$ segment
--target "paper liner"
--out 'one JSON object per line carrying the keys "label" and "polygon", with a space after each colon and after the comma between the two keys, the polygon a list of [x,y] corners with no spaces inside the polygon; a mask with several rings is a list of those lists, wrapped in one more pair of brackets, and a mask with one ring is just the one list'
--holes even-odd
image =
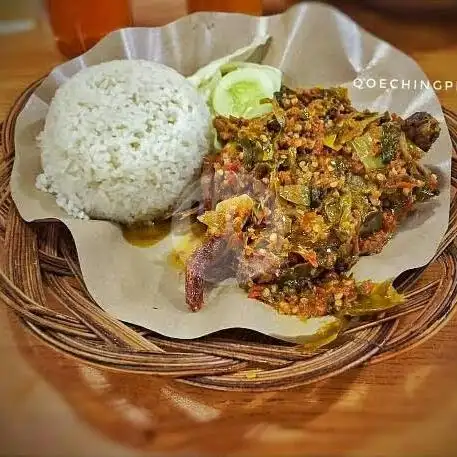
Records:
{"label": "paper liner", "polygon": [[220,285],[209,292],[204,309],[197,313],[190,313],[185,305],[183,275],[169,265],[166,258],[173,245],[173,236],[168,237],[152,248],[136,248],[124,240],[119,225],[103,221],[84,221],[72,219],[57,206],[52,195],[41,192],[35,188],[35,178],[41,171],[40,156],[35,137],[42,130],[48,107],[57,87],[83,67],[119,58],[153,60],[169,65],[187,76],[209,62],[232,52],[267,34],[273,39],[263,62],[283,69],[286,84],[292,87],[320,85],[346,85],[350,90],[350,97],[356,107],[379,111],[389,110],[406,117],[416,111],[428,111],[440,121],[443,132],[423,161],[439,174],[441,193],[439,197],[421,206],[414,216],[410,217],[380,255],[360,259],[354,270],[357,278],[379,280],[391,278],[406,270],[424,265],[432,258],[447,227],[450,193],[451,144],[439,102],[433,90],[420,84],[415,88],[381,89],[355,88],[352,83],[356,78],[381,80],[394,78],[412,81],[427,81],[425,74],[413,60],[398,50],[361,29],[347,17],[333,8],[316,3],[296,5],[282,15],[260,18],[237,14],[201,13],[188,16],[161,28],[130,28],[113,32],[84,55],[56,67],[36,90],[17,119],[15,134],[16,155],[11,181],[12,196],[24,220],[58,219],[68,226],[75,240],[82,272],[88,289],[99,305],[118,319],[145,327],[167,336],[186,339],[198,337],[221,329],[244,327],[287,340],[293,340],[304,332],[303,323],[299,318],[282,316],[260,302],[248,299],[232,280]]}

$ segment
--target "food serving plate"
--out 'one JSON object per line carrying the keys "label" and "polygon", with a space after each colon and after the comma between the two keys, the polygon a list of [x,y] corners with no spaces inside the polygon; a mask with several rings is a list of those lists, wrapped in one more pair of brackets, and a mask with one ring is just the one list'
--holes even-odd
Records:
{"label": "food serving plate", "polygon": [[[115,310],[91,297],[92,287],[87,287],[72,237],[64,224],[50,221],[28,224],[23,221],[9,194],[8,187],[15,152],[14,135],[21,135],[15,130],[17,116],[24,107],[36,130],[43,118],[43,99],[37,96],[57,78],[65,79],[81,65],[98,63],[101,58],[150,57],[172,65],[178,58],[183,74],[190,74],[200,66],[243,45],[268,30],[279,45],[268,58],[283,69],[292,86],[307,84],[350,84],[355,77],[384,77],[393,75],[389,61],[409,67],[405,74],[417,78],[425,78],[417,65],[404,55],[360,29],[345,16],[328,7],[320,5],[298,5],[284,14],[269,18],[254,18],[241,15],[211,14],[192,15],[160,29],[130,29],[113,33],[83,56],[60,67],[40,86],[41,80],[30,87],[15,104],[3,128],[4,155],[1,170],[1,225],[4,231],[8,263],[1,276],[4,301],[20,313],[29,328],[54,347],[86,360],[114,368],[176,377],[185,382],[219,389],[273,389],[290,387],[334,375],[369,359],[378,360],[411,347],[432,335],[452,315],[456,284],[454,272],[455,204],[451,205],[449,228],[440,245],[430,248],[430,240],[438,242],[441,238],[439,223],[428,225],[429,237],[415,262],[406,265],[417,269],[402,274],[397,280],[396,286],[406,294],[406,303],[399,308],[365,321],[354,321],[333,345],[312,354],[304,352],[299,345],[286,344],[249,330],[227,330],[197,339],[179,340],[154,325],[153,318],[144,326],[139,318],[124,317],[134,308],[127,295],[117,302]],[[431,110],[440,120],[444,119],[432,90],[410,94],[386,92],[360,93],[357,101],[371,107],[394,106],[399,114],[420,109]],[[307,54],[287,51],[287,45],[298,39],[303,40],[312,36],[312,30],[303,31],[303,22],[330,29],[329,45],[315,50],[315,66],[303,66],[299,73],[294,70],[297,61],[307,62]],[[446,175],[450,146],[448,132],[444,128],[435,164]],[[175,43],[183,43],[186,35],[196,35],[196,46],[201,51],[184,53]],[[223,39],[223,32],[235,28],[248,31],[233,44]],[[431,215],[447,214],[448,187],[444,179],[444,199]],[[37,206],[30,208],[37,215],[30,217],[21,205],[21,212],[27,220],[58,218],[52,214],[43,218]],[[50,290],[65,310],[52,308],[48,297]],[[446,116],[452,135],[456,118],[448,112]],[[198,336],[232,326],[224,325],[193,335]],[[394,277],[406,268],[404,264],[396,263]],[[382,71],[389,73],[369,72],[379,64]],[[129,41],[133,36],[140,36],[142,40]],[[16,191],[28,192],[16,184]],[[428,260],[432,262],[429,268],[423,266]]]}

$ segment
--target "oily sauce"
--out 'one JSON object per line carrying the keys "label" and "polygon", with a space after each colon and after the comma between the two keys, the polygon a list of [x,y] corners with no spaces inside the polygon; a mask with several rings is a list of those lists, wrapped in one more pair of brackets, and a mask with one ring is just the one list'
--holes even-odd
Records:
{"label": "oily sauce", "polygon": [[135,246],[140,247],[150,247],[155,245],[167,236],[171,230],[171,219],[163,221],[158,221],[146,224],[144,223],[136,223],[122,228],[123,235],[126,241]]}
{"label": "oily sauce", "polygon": [[[204,239],[206,231],[206,226],[198,222],[193,222],[184,229],[180,229],[176,226],[173,231],[174,232],[176,227],[176,243],[167,257],[168,264],[174,268],[180,270],[184,270],[187,260],[190,256],[202,243]],[[131,245],[144,248],[153,246],[162,240],[171,233],[171,229],[172,219],[150,223],[138,223],[122,227],[124,239]]]}
{"label": "oily sauce", "polygon": [[187,261],[194,251],[201,246],[204,240],[206,232],[206,226],[199,222],[195,222],[190,225],[189,230],[180,237],[173,249],[170,253],[167,260],[168,260],[169,265],[179,270],[185,270]]}

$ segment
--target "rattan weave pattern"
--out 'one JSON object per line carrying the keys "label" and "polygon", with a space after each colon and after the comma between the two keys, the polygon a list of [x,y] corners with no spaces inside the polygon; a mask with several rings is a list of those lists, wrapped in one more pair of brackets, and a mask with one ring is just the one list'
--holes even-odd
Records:
{"label": "rattan weave pattern", "polygon": [[[406,303],[397,309],[368,320],[354,321],[334,344],[313,354],[304,353],[299,346],[279,342],[253,332],[241,330],[226,331],[196,340],[186,341],[166,338],[145,329],[125,324],[115,319],[98,307],[83,284],[72,237],[62,223],[54,222],[27,224],[21,219],[11,199],[9,191],[9,179],[14,157],[14,126],[17,115],[39,81],[37,81],[19,97],[5,120],[1,131],[0,180],[0,237],[3,244],[3,267],[0,271],[0,299],[20,316],[25,326],[49,346],[68,355],[111,369],[177,378],[183,382],[214,389],[251,391],[285,389],[313,382],[336,375],[360,364],[378,362],[415,347],[434,335],[454,315],[457,290],[457,248],[454,242],[457,232],[457,199],[453,200],[450,212],[449,229],[435,257],[428,267],[404,273],[397,281],[397,286],[408,295]],[[457,115],[444,109],[455,150],[457,148]],[[452,162],[452,185],[457,189],[457,161]]]}

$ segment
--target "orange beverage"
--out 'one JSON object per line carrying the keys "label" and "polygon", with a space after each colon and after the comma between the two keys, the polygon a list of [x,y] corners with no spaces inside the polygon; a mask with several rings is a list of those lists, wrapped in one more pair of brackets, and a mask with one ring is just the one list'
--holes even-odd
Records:
{"label": "orange beverage", "polygon": [[188,0],[188,12],[190,13],[200,11],[234,12],[239,13],[243,13],[255,15],[262,15],[262,0]]}
{"label": "orange beverage", "polygon": [[58,48],[65,56],[70,58],[81,54],[92,47],[103,37],[110,32],[117,29],[130,26],[132,22],[129,0],[47,0],[47,4],[50,23],[54,33]]}

